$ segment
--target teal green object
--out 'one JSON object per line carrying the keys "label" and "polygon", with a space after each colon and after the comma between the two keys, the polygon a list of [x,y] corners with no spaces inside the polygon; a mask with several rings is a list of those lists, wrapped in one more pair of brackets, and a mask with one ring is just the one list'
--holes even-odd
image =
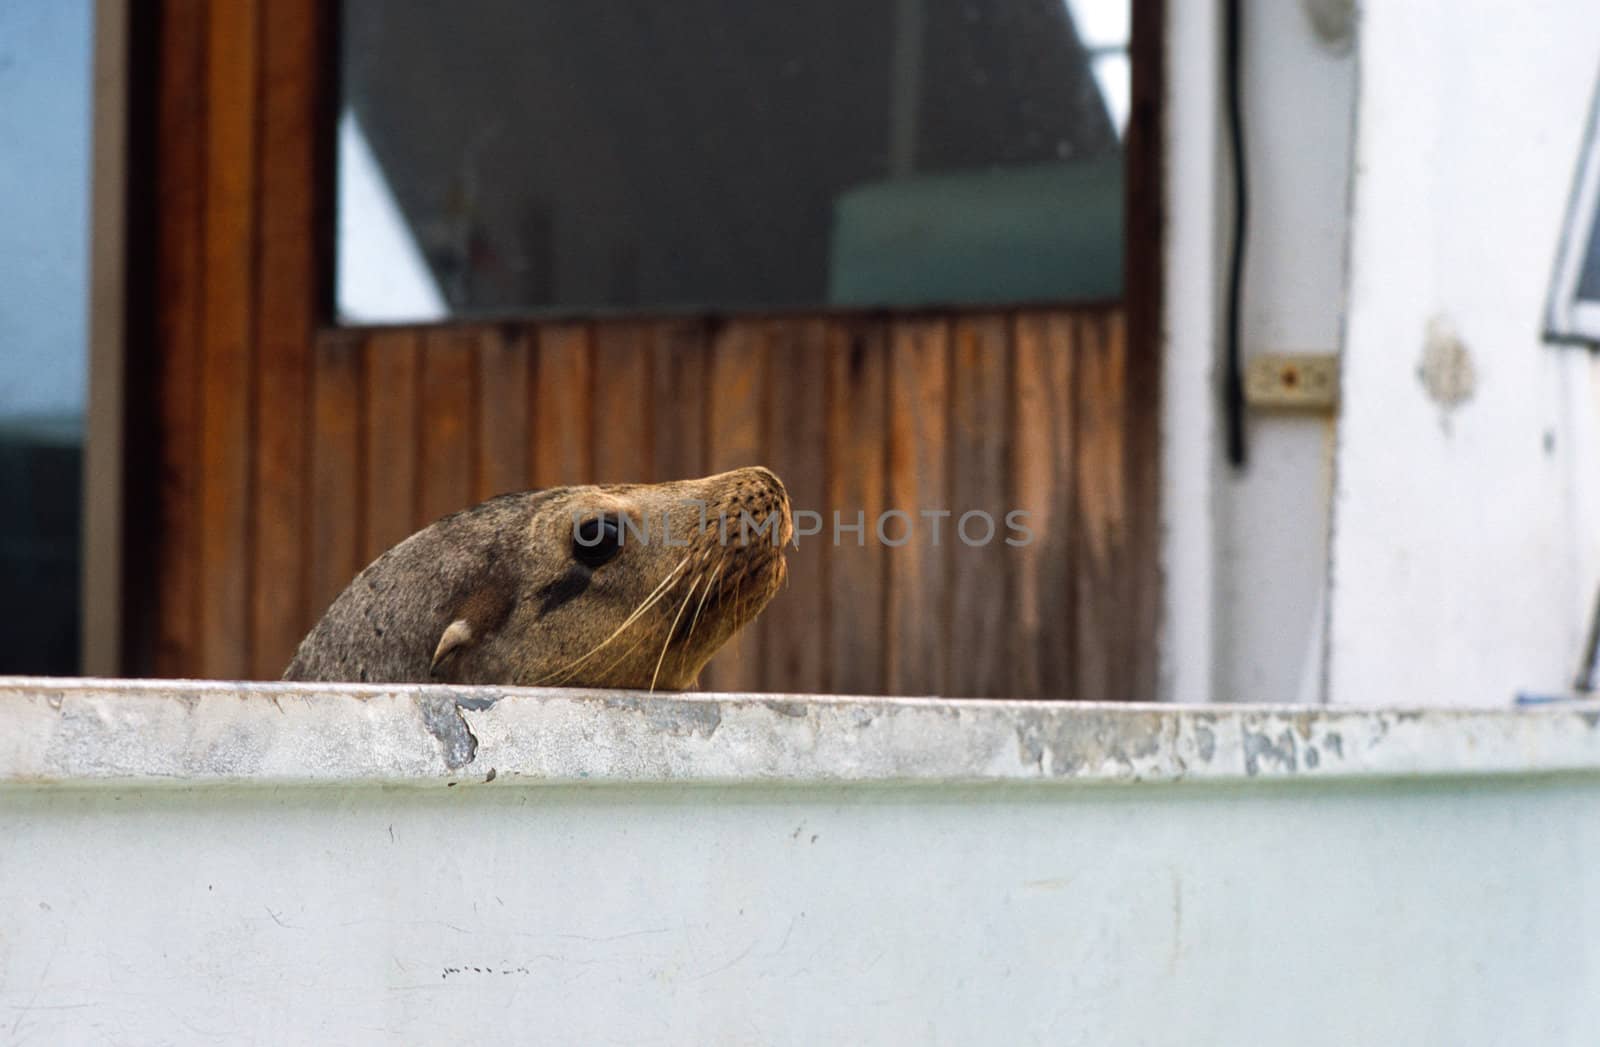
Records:
{"label": "teal green object", "polygon": [[922,176],[862,186],[840,195],[835,205],[828,294],[830,304],[847,306],[993,304],[1047,301],[1103,301],[1121,298],[1123,259],[1123,165],[1120,153],[1088,160],[964,174]]}

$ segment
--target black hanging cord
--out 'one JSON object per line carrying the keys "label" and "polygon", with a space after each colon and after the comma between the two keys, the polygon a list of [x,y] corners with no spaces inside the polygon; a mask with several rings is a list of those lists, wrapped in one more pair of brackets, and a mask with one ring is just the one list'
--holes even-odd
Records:
{"label": "black hanging cord", "polygon": [[1583,660],[1574,686],[1577,691],[1584,694],[1592,694],[1600,685],[1600,592],[1597,592],[1596,600],[1584,649]]}
{"label": "black hanging cord", "polygon": [[1244,396],[1240,341],[1241,329],[1241,305],[1245,248],[1248,226],[1248,192],[1245,143],[1241,98],[1240,28],[1240,0],[1227,0],[1224,15],[1226,102],[1229,144],[1232,158],[1234,198],[1232,241],[1227,296],[1224,390],[1223,394],[1227,433],[1227,458],[1234,467],[1243,467],[1246,461]]}

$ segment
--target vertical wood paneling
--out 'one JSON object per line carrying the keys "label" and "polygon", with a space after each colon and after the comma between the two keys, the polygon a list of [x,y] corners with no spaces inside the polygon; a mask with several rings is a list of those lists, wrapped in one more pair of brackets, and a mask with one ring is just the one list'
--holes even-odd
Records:
{"label": "vertical wood paneling", "polygon": [[1027,513],[1026,521],[1032,540],[1009,553],[1013,582],[1014,626],[1010,632],[1011,693],[1021,698],[1071,698],[1077,637],[1076,610],[1072,592],[1074,427],[1073,370],[1076,347],[1070,314],[1043,313],[1020,316],[1016,326],[1013,384],[1012,462],[1012,507]]}
{"label": "vertical wood paneling", "polygon": [[1124,240],[1128,247],[1125,254],[1124,307],[1109,312],[1106,318],[1126,346],[1126,387],[1129,409],[1125,419],[1125,465],[1129,495],[1130,529],[1128,538],[1129,606],[1120,618],[1118,642],[1131,673],[1129,696],[1152,700],[1160,696],[1157,640],[1161,610],[1160,433],[1162,359],[1166,341],[1164,326],[1166,133],[1164,127],[1168,90],[1165,55],[1169,4],[1163,0],[1133,0],[1131,5],[1129,55],[1131,68],[1129,113],[1125,143]]}
{"label": "vertical wood paneling", "polygon": [[476,362],[473,352],[474,340],[472,332],[441,329],[428,332],[423,341],[420,398],[418,502],[414,523],[417,528],[472,504],[474,465]]}
{"label": "vertical wood paneling", "polygon": [[[1010,610],[1004,517],[1008,509],[1008,456],[1009,340],[1006,320],[1001,317],[963,317],[954,323],[952,373],[960,377],[952,385],[950,420],[950,530],[946,537],[950,569],[950,611],[944,624],[950,660],[948,693],[957,696],[1004,695],[1008,681]],[[978,515],[963,530],[962,519],[969,513],[987,513],[994,525],[993,534]]]}
{"label": "vertical wood paneling", "polygon": [[366,385],[363,408],[363,445],[365,450],[363,531],[359,560],[366,565],[413,532],[418,501],[418,487],[420,335],[410,330],[376,332],[364,339],[364,369]]}
{"label": "vertical wood paneling", "polygon": [[[754,463],[771,465],[786,479],[795,509],[820,511],[823,530],[789,551],[792,580],[754,627],[714,659],[702,682],[708,689],[1113,698],[1141,693],[1141,639],[1128,631],[1146,582],[1133,544],[1125,344],[1117,314],[1031,313],[1020,316],[744,322],[722,326],[708,342],[704,325],[679,320],[658,328],[560,328],[553,334],[471,328],[324,334],[311,369],[305,604],[292,632],[299,636],[360,567],[425,523],[534,476],[568,480],[689,477]],[[960,540],[959,514],[974,510],[990,514],[996,534],[980,547]],[[618,414],[642,399],[653,402],[647,420],[604,430],[594,419]],[[1005,513],[1024,509],[1032,542],[1009,547]],[[909,527],[910,540],[897,548],[880,543],[876,523],[886,508],[908,514],[885,524],[892,541]],[[925,511],[952,510],[938,525],[939,545]],[[833,530],[833,511],[866,530]],[[601,395],[598,370],[620,379]],[[278,670],[262,652],[257,674]],[[986,529],[973,520],[968,536],[981,540]]]}
{"label": "vertical wood paneling", "polygon": [[1130,667],[1126,663],[1129,645],[1118,638],[1132,611],[1128,602],[1129,576],[1135,569],[1127,543],[1126,432],[1126,352],[1119,328],[1100,315],[1078,319],[1076,468],[1077,544],[1076,550],[1077,688],[1072,697],[1088,700],[1131,700]]}
{"label": "vertical wood paneling", "polygon": [[156,262],[155,357],[160,374],[158,411],[160,467],[151,471],[160,485],[158,508],[159,526],[142,528],[151,543],[142,555],[153,555],[158,622],[153,632],[152,669],[165,677],[202,674],[197,627],[202,605],[200,550],[204,530],[199,512],[201,419],[199,396],[205,303],[203,246],[205,225],[207,92],[194,90],[206,74],[207,24],[192,11],[189,16],[165,18],[156,120],[161,153],[156,185],[158,220],[154,225]]}
{"label": "vertical wood paneling", "polygon": [[361,428],[362,373],[359,337],[326,334],[317,341],[312,417],[311,545],[308,551],[312,615],[319,617],[362,565],[361,551],[363,478]]}
{"label": "vertical wood paneling", "polygon": [[707,473],[705,442],[709,344],[707,326],[700,321],[669,321],[655,326],[652,353],[652,395],[655,424],[653,447],[653,475],[659,480],[683,479]]}
{"label": "vertical wood paneling", "polygon": [[312,198],[305,190],[305,172],[315,168],[317,98],[322,79],[306,72],[304,55],[318,52],[321,18],[311,6],[288,4],[263,20],[260,187],[260,265],[257,290],[255,377],[254,535],[251,676],[275,679],[294,652],[308,615],[307,568],[301,551],[308,536],[307,524],[310,345],[316,322],[318,264]]}
{"label": "vertical wood paneling", "polygon": [[[828,364],[826,323],[817,318],[791,322],[771,322],[765,329],[768,378],[768,428],[764,460],[784,481],[795,512],[821,512],[828,500],[826,465]],[[762,616],[765,631],[761,686],[766,690],[811,693],[827,691],[830,678],[827,653],[829,607],[827,573],[829,547],[815,534],[800,539],[787,550],[789,581]]]}
{"label": "vertical wood paneling", "polygon": [[541,488],[589,482],[592,476],[591,410],[592,358],[588,327],[581,325],[546,326],[539,331],[531,454],[534,467],[532,487]]}
{"label": "vertical wood paneling", "polygon": [[492,329],[478,333],[475,347],[479,401],[476,419],[478,452],[474,464],[473,503],[495,495],[525,489],[528,470],[528,395],[531,336],[527,332]]}
{"label": "vertical wood paneling", "polygon": [[[707,412],[707,469],[712,473],[763,462],[767,412],[765,368],[767,359],[758,322],[742,321],[725,325],[713,338]],[[701,680],[706,688],[727,691],[759,688],[764,637],[760,625],[745,629],[718,654]],[[730,529],[737,527],[737,520],[729,520]]]}
{"label": "vertical wood paneling", "polygon": [[256,153],[260,11],[253,0],[211,6],[205,87],[209,96],[204,243],[204,350],[201,356],[200,572],[208,591],[203,613],[195,624],[200,634],[200,668],[207,677],[237,678],[248,675],[251,589],[251,445],[253,322],[257,219]]}
{"label": "vertical wood paneling", "polygon": [[1127,673],[1121,700],[1152,701],[1160,697],[1159,623],[1161,614],[1160,435],[1161,344],[1158,308],[1142,320],[1136,337],[1128,311],[1117,309],[1102,313],[1108,337],[1119,346],[1124,364],[1120,384],[1123,400],[1122,430],[1127,528],[1117,571],[1121,586],[1117,604],[1103,612],[1111,624],[1120,661]]}
{"label": "vertical wood paneling", "polygon": [[[830,614],[828,648],[832,687],[836,692],[874,694],[884,689],[885,558],[873,532],[878,515],[886,508],[885,463],[886,338],[881,324],[839,322],[830,328],[827,351],[829,374],[828,461],[829,493],[821,544],[827,547]],[[846,525],[864,524],[864,532],[835,532],[835,512]]]}
{"label": "vertical wood paneling", "polygon": [[[932,695],[945,693],[950,649],[945,640],[945,625],[950,613],[947,550],[933,543],[928,519],[921,512],[950,509],[947,425],[950,401],[948,324],[940,318],[896,322],[891,333],[889,380],[887,507],[907,515],[885,523],[887,540],[905,543],[887,548],[888,588],[885,659],[887,691],[894,694]],[[949,521],[943,527],[948,542]]]}
{"label": "vertical wood paneling", "polygon": [[595,333],[592,425],[593,469],[590,483],[640,483],[653,481],[653,451],[652,446],[654,361],[649,349],[649,330],[642,324],[629,322],[602,323]]}

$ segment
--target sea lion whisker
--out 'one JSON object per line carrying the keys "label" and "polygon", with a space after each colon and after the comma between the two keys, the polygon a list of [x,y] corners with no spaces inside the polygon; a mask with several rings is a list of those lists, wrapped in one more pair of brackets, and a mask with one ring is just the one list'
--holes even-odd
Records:
{"label": "sea lion whisker", "polygon": [[692,598],[699,581],[698,576],[688,590],[683,601],[664,635],[661,651],[654,669],[648,690],[653,692],[674,633],[685,609]]}
{"label": "sea lion whisker", "polygon": [[[594,648],[579,661],[585,661],[607,646],[619,636],[623,630],[639,620],[640,616],[658,603],[671,593],[672,589],[666,588],[658,591],[606,640]],[[598,675],[603,678],[635,652],[651,636],[649,632],[642,634],[613,660],[602,668]],[[582,666],[574,663],[557,682],[559,684],[571,679]]]}
{"label": "sea lion whisker", "polygon": [[611,662],[607,664],[601,669],[599,674],[601,678],[626,660],[651,636],[648,632],[639,636],[628,648],[624,650]]}
{"label": "sea lion whisker", "polygon": [[698,620],[714,584],[715,584],[725,562],[725,555],[718,563],[716,567],[712,572],[706,586],[702,591],[700,600],[697,606],[684,642],[684,649],[687,650],[689,642],[693,637]]}
{"label": "sea lion whisker", "polygon": [[[646,632],[640,634],[628,648],[623,651],[611,662],[605,665],[599,675],[603,677],[629,658],[645,641],[651,637],[650,633]],[[670,630],[668,636],[670,637]]]}
{"label": "sea lion whisker", "polygon": [[[689,628],[682,637],[675,637],[677,623],[675,619],[673,627],[669,632],[669,639],[677,639],[677,661],[680,667],[686,663],[689,655],[689,642],[692,637],[692,630],[693,618]],[[686,595],[685,610],[687,606],[688,599],[692,598],[694,591],[707,581],[708,573],[702,569],[696,575],[692,582],[688,597]],[[704,601],[704,590],[700,599]]]}
{"label": "sea lion whisker", "polygon": [[[599,671],[598,676],[602,678],[618,665],[627,659],[652,634],[643,632],[611,662],[607,664]],[[582,664],[575,664],[561,674],[560,678],[554,681],[554,685],[558,686],[571,680],[582,668]],[[585,661],[597,654],[618,637],[614,634],[591,650],[581,661]]]}
{"label": "sea lion whisker", "polygon": [[689,557],[685,556],[676,566],[669,571],[663,580],[650,595],[644,598],[639,605],[612,634],[574,661],[546,675],[534,683],[538,685],[554,680],[558,682],[567,679],[590,658],[612,642],[660,600],[669,589],[675,577],[688,562]]}
{"label": "sea lion whisker", "polygon": [[[578,675],[589,661],[618,639],[628,626],[625,625],[606,639],[592,648],[577,660],[535,682],[535,686],[543,685],[560,686],[569,682]],[[618,664],[634,651],[650,634],[645,632],[616,659],[602,670],[602,675]],[[659,602],[659,598],[651,603]]]}

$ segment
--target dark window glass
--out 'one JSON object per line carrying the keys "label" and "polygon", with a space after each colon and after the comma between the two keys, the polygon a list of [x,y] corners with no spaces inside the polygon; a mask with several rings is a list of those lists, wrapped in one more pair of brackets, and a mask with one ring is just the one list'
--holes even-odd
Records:
{"label": "dark window glass", "polygon": [[623,0],[346,0],[343,10],[337,297],[343,318],[355,322],[549,310],[653,310],[1024,302],[1114,298],[1121,293],[1122,124],[1127,95],[1126,0],[676,0],[664,4]]}
{"label": "dark window glass", "polygon": [[0,4],[0,201],[0,263],[5,277],[0,282],[0,608],[0,673],[74,674],[79,668],[79,555],[87,347],[89,149],[93,2],[89,0],[53,0],[47,3]]}
{"label": "dark window glass", "polygon": [[1588,244],[1579,278],[1576,294],[1577,298],[1593,302],[1600,302],[1600,214],[1592,220],[1588,234]]}
{"label": "dark window glass", "polygon": [[1576,178],[1569,197],[1557,261],[1546,306],[1545,333],[1546,339],[1600,346],[1600,87],[1596,87],[1576,169]]}

